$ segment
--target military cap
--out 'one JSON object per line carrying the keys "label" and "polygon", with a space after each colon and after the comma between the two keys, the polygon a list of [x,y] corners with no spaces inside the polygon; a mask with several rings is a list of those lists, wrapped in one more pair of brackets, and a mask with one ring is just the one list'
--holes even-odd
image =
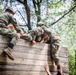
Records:
{"label": "military cap", "polygon": [[37,26],[43,26],[44,24],[44,23],[40,21],[41,22],[38,22]]}

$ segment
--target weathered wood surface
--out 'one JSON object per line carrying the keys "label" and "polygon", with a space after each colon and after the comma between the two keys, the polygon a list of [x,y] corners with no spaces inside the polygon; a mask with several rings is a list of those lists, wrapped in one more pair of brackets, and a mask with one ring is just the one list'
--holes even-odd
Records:
{"label": "weathered wood surface", "polygon": [[[53,70],[52,65],[52,63],[50,59],[49,49],[48,48],[48,44],[38,43],[36,45],[32,46],[28,45],[30,44],[24,41],[25,40],[19,39],[19,40],[13,50],[12,53],[15,58],[15,60],[13,61],[9,59],[10,58],[3,56],[5,55],[2,55],[3,50],[7,45],[8,41],[9,40],[4,37],[0,36],[0,75],[47,75],[45,71],[44,66],[46,64],[48,64],[51,69],[52,75],[56,75],[56,67],[54,64],[55,68]],[[60,60],[60,62],[62,66],[64,73],[64,75],[69,75],[68,60],[68,51],[66,47],[61,47],[59,51],[58,52],[58,56]]]}

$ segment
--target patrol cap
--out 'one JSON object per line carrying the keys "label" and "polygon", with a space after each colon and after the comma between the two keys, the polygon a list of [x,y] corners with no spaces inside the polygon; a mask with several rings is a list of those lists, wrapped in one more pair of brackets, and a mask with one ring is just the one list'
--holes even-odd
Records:
{"label": "patrol cap", "polygon": [[48,33],[46,34],[51,35],[51,30],[47,28],[47,29],[44,30],[44,33]]}
{"label": "patrol cap", "polygon": [[15,14],[15,12],[12,7],[8,7],[4,10],[6,11],[10,11],[14,13],[12,14]]}
{"label": "patrol cap", "polygon": [[44,23],[40,21],[41,22],[38,22],[37,26],[43,26],[44,24]]}

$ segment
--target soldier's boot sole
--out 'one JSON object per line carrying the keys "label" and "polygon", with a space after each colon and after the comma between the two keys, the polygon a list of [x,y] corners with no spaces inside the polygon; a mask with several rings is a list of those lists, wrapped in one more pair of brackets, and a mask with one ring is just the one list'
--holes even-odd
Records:
{"label": "soldier's boot sole", "polygon": [[57,71],[57,75],[64,75],[61,71]]}
{"label": "soldier's boot sole", "polygon": [[8,59],[14,60],[14,58],[8,48],[6,48],[3,52],[10,58]]}
{"label": "soldier's boot sole", "polygon": [[62,69],[60,65],[58,65],[57,68],[57,75],[64,75]]}

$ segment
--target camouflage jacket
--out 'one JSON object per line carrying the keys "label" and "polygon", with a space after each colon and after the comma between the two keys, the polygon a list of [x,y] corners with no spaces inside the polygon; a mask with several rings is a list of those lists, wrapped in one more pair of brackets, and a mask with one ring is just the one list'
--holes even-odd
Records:
{"label": "camouflage jacket", "polygon": [[51,30],[49,37],[46,43],[50,44],[51,47],[55,49],[55,46],[60,46],[60,42],[61,42],[60,38],[54,30],[53,31]]}
{"label": "camouflage jacket", "polygon": [[29,30],[28,33],[29,34],[32,36],[28,39],[31,40],[35,40],[36,36],[44,34],[44,29],[48,28],[44,26],[41,27],[39,26],[33,29],[34,30]]}
{"label": "camouflage jacket", "polygon": [[29,32],[30,36],[31,34],[32,40],[35,40],[36,36],[44,34],[44,29],[40,27],[36,27],[38,28],[34,28],[33,30],[29,30],[28,34]]}
{"label": "camouflage jacket", "polygon": [[7,27],[10,23],[13,24],[13,25],[17,31],[20,31],[20,29],[17,23],[15,18],[13,18],[13,15],[7,12],[6,12],[0,15],[0,27],[2,27],[7,28]]}

